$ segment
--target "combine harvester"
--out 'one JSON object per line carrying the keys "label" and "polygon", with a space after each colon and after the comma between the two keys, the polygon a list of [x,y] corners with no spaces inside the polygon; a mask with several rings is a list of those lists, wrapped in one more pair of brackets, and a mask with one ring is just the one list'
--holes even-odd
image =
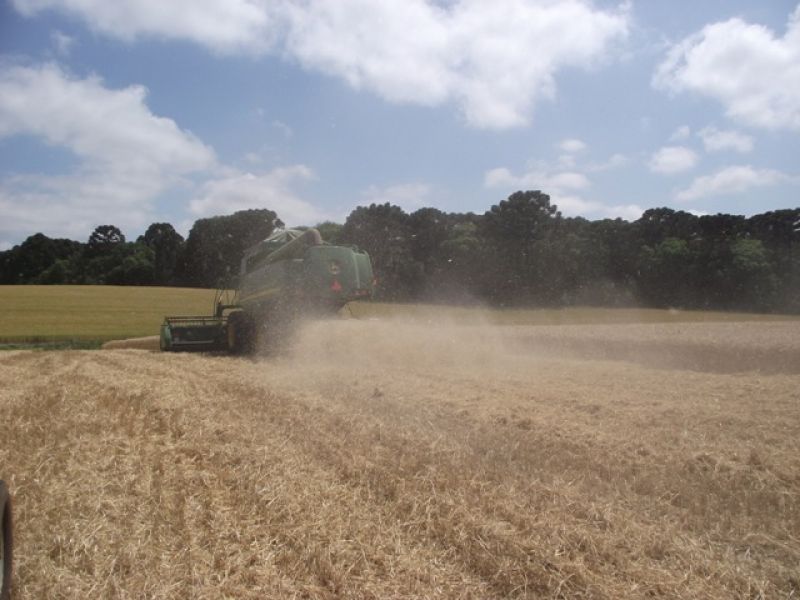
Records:
{"label": "combine harvester", "polygon": [[316,229],[277,231],[265,240],[246,250],[241,263],[238,287],[233,293],[219,289],[215,298],[215,316],[167,316],[161,327],[160,346],[163,351],[226,351],[239,354],[252,352],[261,347],[274,347],[282,341],[297,318],[332,315],[352,300],[371,298],[375,285],[371,262],[367,253],[351,246],[338,246],[325,243]]}

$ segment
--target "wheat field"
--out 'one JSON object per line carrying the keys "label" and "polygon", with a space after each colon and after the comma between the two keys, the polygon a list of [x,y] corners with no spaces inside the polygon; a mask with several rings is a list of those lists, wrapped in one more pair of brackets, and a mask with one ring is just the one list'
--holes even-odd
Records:
{"label": "wheat field", "polygon": [[15,598],[794,598],[800,594],[800,325],[799,321],[659,323],[529,327],[455,323],[439,318],[429,323],[398,320],[339,320],[306,324],[282,355],[247,358],[124,350],[0,353],[0,408],[3,416],[0,473],[13,490],[16,514]]}
{"label": "wheat field", "polygon": [[0,304],[4,309],[0,312],[0,344],[7,343],[98,342],[113,339],[157,334],[165,315],[212,315],[214,310],[215,291],[206,289],[96,285],[0,285]]}

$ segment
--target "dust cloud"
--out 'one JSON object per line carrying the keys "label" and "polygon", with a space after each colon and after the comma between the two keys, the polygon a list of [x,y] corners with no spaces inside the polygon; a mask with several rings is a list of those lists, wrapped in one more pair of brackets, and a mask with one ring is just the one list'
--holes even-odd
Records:
{"label": "dust cloud", "polygon": [[502,371],[523,368],[528,363],[547,358],[564,358],[631,362],[653,368],[722,373],[752,372],[800,374],[800,321],[706,323],[702,322],[655,323],[625,323],[582,325],[499,325],[480,318],[465,324],[463,317],[448,318],[444,312],[430,318],[414,319],[401,318],[364,320],[356,319],[337,319],[306,321],[295,329],[286,353],[297,366],[323,365],[343,367],[421,369],[440,368],[483,369],[491,376],[502,376]]}
{"label": "dust cloud", "polygon": [[508,364],[514,356],[505,328],[483,323],[467,325],[441,319],[436,322],[426,322],[402,320],[349,320],[308,321],[299,327],[289,351],[290,359],[300,366],[322,365],[382,370],[387,368],[408,370],[438,368],[479,368],[497,370]]}

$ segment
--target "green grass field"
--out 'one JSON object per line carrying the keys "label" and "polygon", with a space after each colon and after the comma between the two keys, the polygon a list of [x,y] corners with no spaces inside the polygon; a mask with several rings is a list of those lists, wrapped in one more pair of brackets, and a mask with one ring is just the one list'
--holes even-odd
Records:
{"label": "green grass field", "polygon": [[[95,347],[107,340],[156,335],[165,315],[211,315],[213,310],[214,290],[178,288],[104,286],[0,286],[0,301],[4,309],[0,313],[0,343],[6,347],[23,344],[40,344],[75,347]],[[434,305],[372,303],[359,302],[345,308],[344,313],[360,319],[395,318],[435,323],[444,320],[455,323],[477,323],[507,325],[636,323],[699,321],[734,321],[798,319],[800,316],[765,315],[734,313],[629,308],[623,309],[580,307],[560,309],[493,309],[473,307],[453,307]]]}
{"label": "green grass field", "polygon": [[27,286],[0,286],[0,301],[4,309],[0,313],[0,344],[56,343],[90,347],[103,341],[158,334],[160,325],[165,315],[211,315],[215,290],[176,288],[113,286]]}

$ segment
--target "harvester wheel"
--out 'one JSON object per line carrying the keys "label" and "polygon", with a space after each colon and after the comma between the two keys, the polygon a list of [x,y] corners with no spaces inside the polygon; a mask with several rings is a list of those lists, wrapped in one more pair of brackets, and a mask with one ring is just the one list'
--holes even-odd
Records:
{"label": "harvester wheel", "polygon": [[252,346],[253,328],[251,321],[242,311],[235,311],[228,316],[227,325],[227,345],[228,351],[234,354],[243,354],[249,352]]}
{"label": "harvester wheel", "polygon": [[7,488],[4,482],[0,480],[0,517],[2,520],[2,542],[0,546],[0,565],[2,574],[0,576],[0,600],[8,600],[10,596],[12,574],[13,538],[11,501]]}

